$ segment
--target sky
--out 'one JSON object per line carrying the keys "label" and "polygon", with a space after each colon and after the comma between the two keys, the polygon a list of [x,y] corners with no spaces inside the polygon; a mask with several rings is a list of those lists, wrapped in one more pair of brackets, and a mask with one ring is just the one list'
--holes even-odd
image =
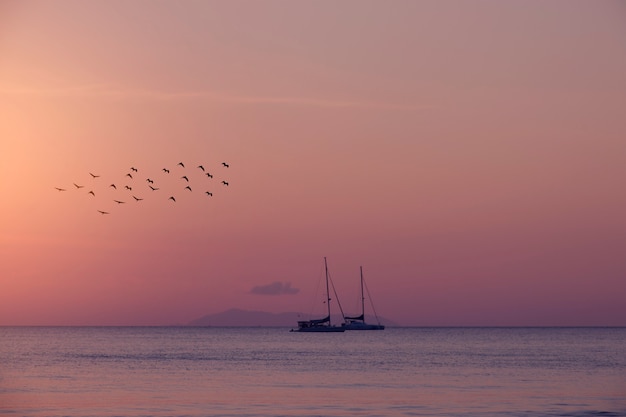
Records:
{"label": "sky", "polygon": [[347,314],[358,313],[360,265],[377,314],[406,326],[626,326],[626,5],[617,1],[309,1],[147,1],[0,1],[0,325],[172,325],[233,308],[274,312],[300,312],[314,316],[324,310],[320,287],[325,256],[339,300]]}

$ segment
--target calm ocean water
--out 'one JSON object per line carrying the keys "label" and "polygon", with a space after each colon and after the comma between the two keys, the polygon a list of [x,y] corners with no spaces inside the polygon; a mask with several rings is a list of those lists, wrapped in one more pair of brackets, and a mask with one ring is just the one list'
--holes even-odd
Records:
{"label": "calm ocean water", "polygon": [[265,328],[103,327],[0,327],[0,414],[20,416],[481,416],[626,416],[626,328],[391,328],[381,331],[316,334],[289,333],[287,329]]}

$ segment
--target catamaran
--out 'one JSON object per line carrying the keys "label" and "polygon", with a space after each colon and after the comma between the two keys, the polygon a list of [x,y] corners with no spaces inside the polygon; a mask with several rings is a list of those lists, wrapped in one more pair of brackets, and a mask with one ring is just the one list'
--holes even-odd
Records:
{"label": "catamaran", "polygon": [[[374,310],[374,315],[378,323],[379,324],[369,324],[365,322],[364,313],[365,315],[365,304],[364,289],[363,270],[360,266],[360,275],[361,297],[361,313],[359,316],[353,317],[344,316],[345,323],[341,326],[347,330],[382,330],[386,327],[380,323],[376,314]],[[369,289],[368,291],[368,297],[369,295]],[[371,303],[371,296],[370,301]],[[372,307],[373,310],[373,304]]]}
{"label": "catamaran", "polygon": [[326,285],[326,290],[327,298],[326,302],[327,308],[327,316],[321,319],[308,320],[304,321],[298,321],[298,329],[291,329],[292,332],[344,332],[345,330],[344,326],[336,326],[331,324],[331,316],[330,303],[331,299],[329,289],[329,276],[326,258],[325,256],[324,258]]}

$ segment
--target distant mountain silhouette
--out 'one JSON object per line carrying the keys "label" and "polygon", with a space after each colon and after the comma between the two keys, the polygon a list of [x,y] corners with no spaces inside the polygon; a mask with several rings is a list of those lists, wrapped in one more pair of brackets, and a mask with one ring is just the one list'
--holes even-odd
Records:
{"label": "distant mountain silhouette", "polygon": [[[297,327],[297,320],[305,320],[316,317],[309,317],[309,315],[295,312],[273,313],[258,311],[245,310],[234,308],[219,313],[206,315],[197,319],[193,320],[188,323],[189,326],[239,327]],[[380,317],[381,324],[392,327],[399,325],[390,320]],[[332,319],[334,323],[338,324],[342,322],[341,317],[333,315]],[[374,323],[376,322],[374,318],[366,316],[367,321]]]}
{"label": "distant mountain silhouette", "polygon": [[187,323],[192,326],[238,327],[253,326],[278,327],[292,326],[296,325],[297,320],[301,320],[298,313],[291,312],[285,313],[272,313],[257,311],[250,311],[233,308],[219,313],[206,315]]}

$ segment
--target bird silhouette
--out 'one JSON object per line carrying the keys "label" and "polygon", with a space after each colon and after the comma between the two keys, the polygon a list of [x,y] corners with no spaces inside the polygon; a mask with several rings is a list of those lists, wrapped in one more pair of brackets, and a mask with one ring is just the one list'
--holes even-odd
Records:
{"label": "bird silhouette", "polygon": [[[138,170],[135,166],[131,166],[128,171],[119,173],[117,174],[125,175],[124,179],[127,177],[132,181],[124,180],[123,181],[120,186],[120,190],[126,190],[130,191],[127,196],[125,191],[118,194],[117,193],[118,186],[114,183],[110,183],[108,187],[116,190],[114,194],[108,194],[111,196],[115,196],[119,198],[124,198],[124,200],[117,200],[115,199],[112,201],[119,205],[122,204],[130,203],[129,209],[133,208],[132,207],[132,201],[139,202],[146,199],[132,194],[133,188],[136,188],[135,192],[146,195],[146,191],[142,191],[141,180],[142,176],[146,183],[152,191],[157,191],[161,189],[153,185],[159,181],[163,182],[163,178],[158,175],[158,169],[155,173],[149,175],[153,175],[158,179],[149,178],[144,175],[151,173],[150,169],[143,171],[141,177],[137,177],[137,188],[130,185],[135,183],[135,176],[138,172]],[[229,186],[229,180],[224,179],[225,175],[218,173],[216,178],[213,173],[209,172],[208,169],[215,172],[216,168],[219,172],[219,165],[225,168],[229,168],[230,164],[227,162],[223,162],[211,163],[207,162],[207,166],[201,163],[196,166],[208,179],[215,179],[216,183],[220,181],[223,186]],[[95,197],[96,195],[96,190],[99,190],[99,200],[103,196],[101,187],[106,183],[108,175],[104,173],[100,175],[92,171],[87,172],[94,181],[90,183],[83,178],[81,181],[86,181],[90,186],[87,193],[94,197],[93,201],[96,201]],[[200,174],[194,174],[194,172],[198,172],[192,169],[193,165],[193,160],[190,166],[190,171],[186,170],[186,164],[182,161],[174,166],[179,166],[183,168],[185,172],[177,171],[177,168],[174,168],[175,174],[178,172],[185,173],[189,172],[191,175],[187,174],[180,177],[181,179],[185,181],[185,185],[184,189],[188,190],[193,193],[193,189],[191,186],[191,182],[196,181]],[[166,184],[158,184],[162,187],[165,187],[161,195],[164,197],[168,194],[172,192],[180,194],[180,189],[176,192],[176,187],[172,188]],[[72,185],[77,189],[87,188],[86,185],[73,182]],[[162,172],[169,175],[171,173],[171,169],[162,165]],[[71,188],[52,187],[60,192],[67,191]],[[214,192],[210,191],[206,191],[206,187],[204,193],[208,197],[214,197]],[[178,202],[174,195],[170,195],[168,199],[174,202]],[[188,198],[185,197],[186,193],[183,193],[183,201],[182,203],[184,207]],[[110,214],[109,211],[96,210],[103,215]],[[212,188],[216,187],[212,181],[208,185]],[[141,207],[138,206],[137,209],[142,207],[145,208],[149,206],[142,206],[149,203],[142,203]],[[106,179],[95,181],[95,179],[104,177]],[[201,189],[196,192],[202,194]],[[131,200],[127,197],[132,197],[132,200]],[[100,181],[104,182],[100,185]],[[192,196],[187,196],[193,198],[193,194]],[[119,184],[119,177],[118,179],[117,179]],[[110,209],[114,209],[111,206]],[[204,204],[209,204],[208,202]]]}

